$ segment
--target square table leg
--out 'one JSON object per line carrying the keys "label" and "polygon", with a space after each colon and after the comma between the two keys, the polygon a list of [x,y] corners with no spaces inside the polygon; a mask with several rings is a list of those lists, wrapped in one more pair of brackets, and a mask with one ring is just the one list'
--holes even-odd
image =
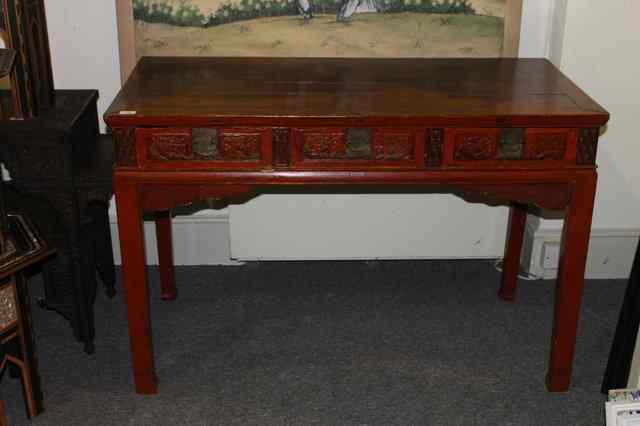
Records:
{"label": "square table leg", "polygon": [[152,343],[149,303],[149,296],[145,260],[144,233],[139,190],[135,184],[115,177],[115,189],[122,262],[122,267],[125,299],[127,307],[129,332],[136,392],[144,394],[152,394],[157,392],[157,380],[155,372]]}
{"label": "square table leg", "polygon": [[559,392],[568,390],[570,385],[576,338],[584,280],[596,186],[597,176],[595,171],[577,178],[571,185],[571,196],[569,205],[566,210],[563,229],[561,253],[555,295],[554,322],[552,334],[551,352],[546,382],[549,391]]}
{"label": "square table leg", "polygon": [[525,207],[518,204],[513,204],[510,209],[510,213],[507,238],[504,258],[502,268],[503,268],[501,286],[498,293],[500,298],[507,301],[513,301],[515,297],[518,275],[520,267],[520,258],[527,215]]}
{"label": "square table leg", "polygon": [[176,299],[177,293],[174,277],[174,271],[172,245],[171,211],[159,211],[155,213],[155,221],[158,257],[160,270],[161,292],[161,296],[163,300],[168,301]]}

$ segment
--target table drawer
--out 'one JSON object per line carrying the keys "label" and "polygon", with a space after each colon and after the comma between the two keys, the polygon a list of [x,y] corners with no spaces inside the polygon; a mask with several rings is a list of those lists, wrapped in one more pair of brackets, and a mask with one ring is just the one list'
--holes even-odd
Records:
{"label": "table drawer", "polygon": [[470,168],[517,167],[525,166],[532,167],[539,166],[543,167],[569,165],[575,165],[577,145],[577,131],[573,129],[560,129],[482,128],[473,128],[469,129],[445,129],[445,165],[450,166]]}
{"label": "table drawer", "polygon": [[260,169],[271,164],[272,154],[271,129],[253,128],[141,128],[136,130],[136,142],[139,164],[142,168],[165,169]]}
{"label": "table drawer", "polygon": [[351,170],[363,168],[370,169],[390,169],[407,168],[412,169],[424,167],[424,151],[425,129],[399,128],[294,128],[291,134],[292,144],[291,167],[295,169],[334,169]]}

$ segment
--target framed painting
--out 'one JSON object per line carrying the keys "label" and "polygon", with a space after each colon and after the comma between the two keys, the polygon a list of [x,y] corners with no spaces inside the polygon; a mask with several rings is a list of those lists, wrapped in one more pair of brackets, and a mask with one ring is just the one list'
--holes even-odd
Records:
{"label": "framed painting", "polygon": [[364,57],[515,57],[518,52],[522,6],[522,0],[116,0],[122,77],[124,82],[141,56],[277,56]]}

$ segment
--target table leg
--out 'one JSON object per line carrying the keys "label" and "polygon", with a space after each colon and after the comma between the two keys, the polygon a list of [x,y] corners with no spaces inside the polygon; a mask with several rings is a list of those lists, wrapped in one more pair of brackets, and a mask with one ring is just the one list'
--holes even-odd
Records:
{"label": "table leg", "polygon": [[135,388],[138,393],[148,394],[157,393],[157,380],[155,372],[152,343],[148,287],[146,274],[143,221],[137,185],[119,180],[116,175],[115,188],[119,234],[121,251],[124,294],[127,307],[129,333],[134,375]]}
{"label": "table leg", "polygon": [[562,244],[555,296],[554,323],[552,334],[552,342],[550,358],[546,382],[548,390],[554,392],[567,391],[570,385],[577,330],[587,257],[597,176],[594,172],[578,179],[573,183],[570,202],[566,212],[562,238]]}
{"label": "table leg", "polygon": [[28,415],[29,418],[33,418],[44,411],[43,394],[42,390],[35,344],[32,321],[30,303],[30,294],[27,282],[21,272],[16,276],[15,281],[19,312],[19,345],[20,359],[22,363],[21,369],[23,392]]}
{"label": "table leg", "polygon": [[510,213],[507,238],[506,242],[505,255],[503,261],[503,268],[501,286],[498,293],[500,298],[504,300],[511,301],[515,300],[515,295],[520,264],[520,258],[527,215],[525,207],[514,203],[510,209]]}
{"label": "table leg", "polygon": [[177,295],[177,291],[175,285],[172,246],[171,211],[160,211],[155,213],[155,220],[157,243],[160,271],[160,277],[162,293],[161,298],[167,301],[176,299]]}

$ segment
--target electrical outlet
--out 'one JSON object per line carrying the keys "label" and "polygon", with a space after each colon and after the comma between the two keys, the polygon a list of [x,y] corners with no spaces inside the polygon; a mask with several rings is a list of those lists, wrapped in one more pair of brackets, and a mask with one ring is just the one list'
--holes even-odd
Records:
{"label": "electrical outlet", "polygon": [[542,257],[542,265],[543,269],[556,269],[558,268],[560,252],[560,244],[557,242],[546,242],[543,244]]}

